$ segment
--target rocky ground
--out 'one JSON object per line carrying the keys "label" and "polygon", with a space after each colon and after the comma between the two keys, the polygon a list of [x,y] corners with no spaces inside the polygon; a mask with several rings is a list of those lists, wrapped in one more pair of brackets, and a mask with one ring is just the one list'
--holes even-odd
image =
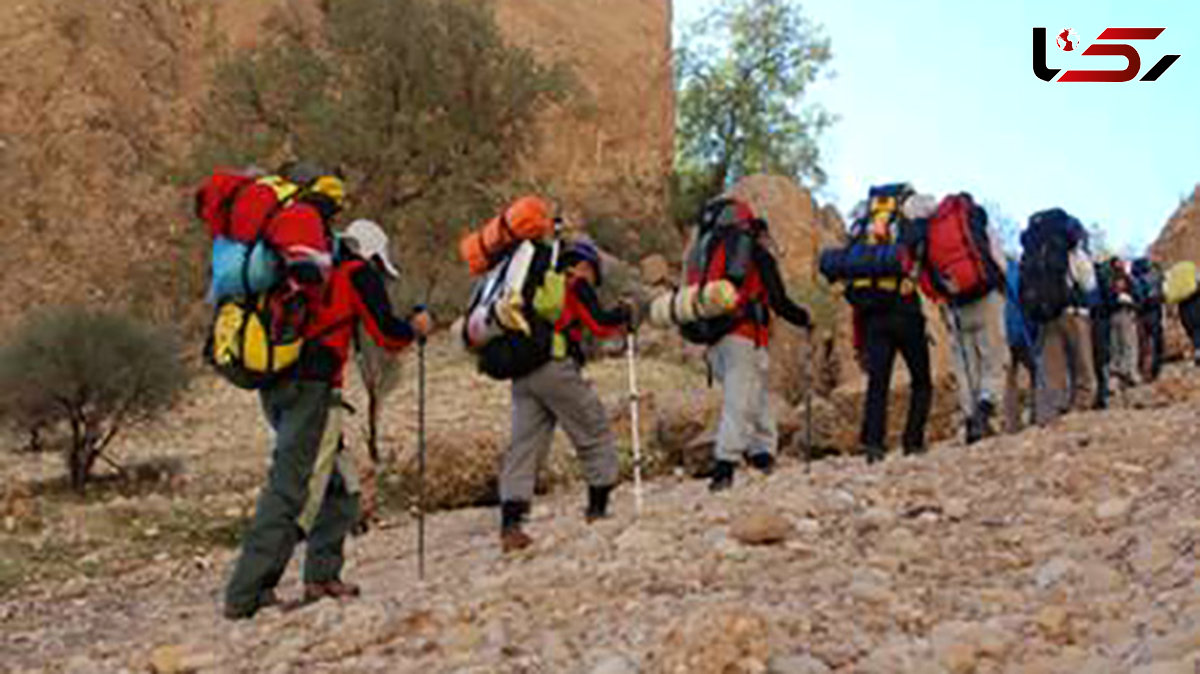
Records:
{"label": "rocky ground", "polygon": [[[645,513],[636,518],[630,488],[619,491],[614,519],[589,527],[580,518],[581,495],[570,489],[539,501],[530,528],[538,543],[529,553],[502,558],[496,545],[494,512],[478,508],[431,516],[427,578],[416,579],[415,529],[406,517],[351,543],[347,576],[364,584],[365,597],[349,604],[325,602],[290,613],[267,611],[254,621],[232,624],[219,618],[218,594],[233,553],[208,551],[131,568],[121,576],[29,585],[0,602],[0,672],[477,672],[684,673],[949,672],[1191,673],[1200,667],[1200,595],[1196,543],[1200,533],[1200,469],[1194,430],[1199,406],[1190,370],[1174,369],[1162,382],[1129,395],[1126,409],[1076,415],[1047,428],[987,441],[969,449],[947,442],[920,459],[894,457],[874,469],[851,457],[819,461],[808,474],[802,464],[788,464],[770,478],[742,474],[731,493],[711,497],[701,481],[665,478],[647,485]],[[292,572],[283,589],[299,592]]]}

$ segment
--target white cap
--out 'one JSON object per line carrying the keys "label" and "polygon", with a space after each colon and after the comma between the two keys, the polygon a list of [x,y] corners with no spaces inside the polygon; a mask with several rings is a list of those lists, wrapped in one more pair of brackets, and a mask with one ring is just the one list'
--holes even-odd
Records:
{"label": "white cap", "polygon": [[388,236],[376,222],[365,219],[358,219],[351,223],[342,236],[356,253],[367,260],[378,257],[386,273],[393,278],[399,278],[399,271],[390,259],[388,250],[389,244]]}

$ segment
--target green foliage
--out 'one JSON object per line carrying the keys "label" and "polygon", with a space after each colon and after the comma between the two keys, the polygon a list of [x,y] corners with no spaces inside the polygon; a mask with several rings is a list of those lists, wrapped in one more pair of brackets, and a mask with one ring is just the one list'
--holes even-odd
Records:
{"label": "green foliage", "polygon": [[64,451],[71,488],[82,493],[94,465],[123,426],[134,421],[152,419],[171,406],[187,380],[176,341],[161,330],[120,315],[77,308],[47,310],[32,317],[0,351],[0,419],[28,433],[58,426],[69,428],[70,442]]}
{"label": "green foliage", "polygon": [[568,99],[574,88],[569,73],[559,66],[543,66],[527,51],[504,42],[489,4],[461,0],[343,0],[328,3],[319,35],[304,29],[287,14],[278,15],[272,35],[254,50],[236,54],[221,67],[212,95],[203,139],[195,158],[198,167],[219,163],[272,165],[289,157],[300,157],[344,168],[350,187],[347,216],[377,219],[397,241],[398,257],[409,277],[408,289],[432,306],[460,303],[466,276],[456,258],[456,243],[465,228],[493,214],[510,195],[516,167],[536,144],[535,117],[548,105]]}
{"label": "green foliage", "polygon": [[816,139],[836,118],[819,106],[804,103],[804,95],[831,58],[829,39],[803,15],[800,5],[793,0],[722,0],[711,14],[690,27],[676,55],[677,120],[675,197],[689,219],[701,201],[719,194],[729,183],[754,172],[782,174],[817,185],[824,182]]}

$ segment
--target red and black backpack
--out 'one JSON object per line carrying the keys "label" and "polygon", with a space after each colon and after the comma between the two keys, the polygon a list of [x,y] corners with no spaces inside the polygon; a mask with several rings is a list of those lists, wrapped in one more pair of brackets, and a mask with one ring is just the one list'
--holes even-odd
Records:
{"label": "red and black backpack", "polygon": [[737,312],[728,315],[698,320],[680,325],[681,335],[689,342],[704,345],[713,345],[730,333],[744,320],[748,318],[765,322],[765,291],[760,287],[756,289],[747,288],[746,284],[754,278],[753,253],[757,235],[768,227],[743,200],[721,197],[708,203],[700,213],[695,242],[685,255],[685,282],[690,286],[701,286],[715,281],[728,280],[738,289],[740,294],[748,290],[752,296]]}
{"label": "red and black backpack", "polygon": [[940,203],[936,213],[927,222],[925,236],[925,259],[928,264],[929,278],[934,289],[955,304],[969,303],[1004,285],[1003,272],[992,257],[987,228],[987,212],[976,204],[970,194],[964,192],[945,197]]}

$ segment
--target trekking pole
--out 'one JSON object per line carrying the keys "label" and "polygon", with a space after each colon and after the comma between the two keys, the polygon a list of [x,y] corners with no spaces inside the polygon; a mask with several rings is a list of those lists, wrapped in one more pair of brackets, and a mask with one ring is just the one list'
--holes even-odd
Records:
{"label": "trekking pole", "polygon": [[418,578],[423,581],[425,574],[425,515],[426,461],[426,338],[422,335],[418,340],[418,493],[417,497],[418,513]]}
{"label": "trekking pole", "polygon": [[635,496],[635,513],[640,517],[642,510],[642,498],[641,475],[642,460],[640,442],[639,403],[640,394],[637,387],[636,368],[636,331],[630,331],[627,336],[627,357],[629,373],[630,407],[633,460],[634,492]]}
{"label": "trekking pole", "polygon": [[805,397],[805,424],[806,428],[805,449],[805,469],[806,475],[811,474],[811,468],[813,457],[813,391],[815,383],[815,370],[814,366],[815,352],[812,329],[807,333],[808,349],[808,373]]}

